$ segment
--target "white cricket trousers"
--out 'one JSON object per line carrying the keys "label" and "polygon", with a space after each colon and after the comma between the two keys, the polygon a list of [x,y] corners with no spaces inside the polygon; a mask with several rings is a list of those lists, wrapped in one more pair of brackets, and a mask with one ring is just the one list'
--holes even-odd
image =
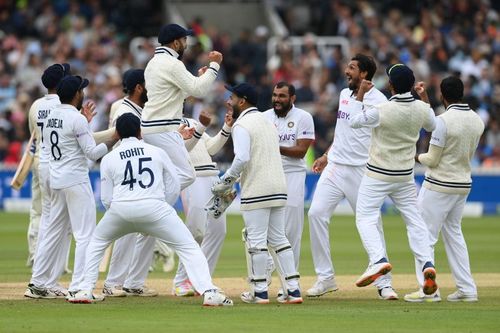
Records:
{"label": "white cricket trousers", "polygon": [[61,253],[61,246],[67,238],[68,229],[71,228],[76,242],[75,251],[75,256],[72,280],[68,289],[71,291],[81,290],[80,285],[83,280],[83,273],[86,249],[90,240],[96,224],[96,207],[90,183],[86,182],[62,189],[51,189],[51,196],[50,218],[47,224],[45,237],[39,240],[39,246],[38,251],[44,254],[35,259],[36,272],[32,277],[32,282],[35,286],[46,287],[52,287],[46,284],[42,276],[48,276],[52,269],[57,266],[58,257]]}
{"label": "white cricket trousers", "polygon": [[190,280],[197,291],[202,294],[207,290],[216,289],[212,282],[207,262],[199,246],[173,208],[163,201],[151,199],[133,201],[133,205],[128,202],[113,202],[97,226],[87,251],[87,256],[85,266],[85,278],[81,290],[93,290],[98,277],[98,267],[106,249],[112,241],[126,234],[138,232],[150,235],[166,243],[174,249],[185,266]]}
{"label": "white cricket trousers", "polygon": [[365,249],[368,254],[370,264],[374,264],[386,255],[384,240],[377,229],[378,219],[380,209],[386,197],[390,197],[401,214],[406,225],[410,248],[419,264],[420,272],[424,264],[429,261],[433,263],[430,249],[429,238],[429,233],[426,225],[418,209],[417,205],[416,186],[413,180],[405,182],[388,182],[372,178],[364,174],[361,182],[358,195],[356,214],[356,225]]}
{"label": "white cricket trousers", "polygon": [[[220,179],[216,176],[199,176],[192,184],[182,191],[181,197],[186,218],[186,225],[196,241],[201,247],[202,252],[206,257],[209,266],[210,272],[213,275],[219,257],[221,252],[226,233],[226,213],[222,214],[218,219],[208,216],[205,207],[212,195],[211,190],[212,184]],[[174,288],[179,285],[188,278],[183,264],[179,263],[177,272],[173,282]]]}
{"label": "white cricket trousers", "polygon": [[[49,163],[43,163],[45,162],[39,164],[38,168],[40,192],[41,204],[41,213],[38,237],[38,239],[43,239],[46,234],[46,227],[49,222],[50,217],[51,197]],[[51,273],[47,276],[42,284],[48,288],[52,288],[56,286],[58,280],[64,273],[68,260],[72,236],[71,227],[69,224],[62,238],[55,266],[52,268]],[[35,257],[48,255],[46,253],[40,252],[37,245]],[[44,269],[38,265],[36,269]]]}
{"label": "white cricket trousers", "polygon": [[[143,134],[143,138],[146,143],[151,144],[164,150],[168,155],[177,169],[178,175],[182,189],[183,189],[192,184],[196,178],[195,171],[191,163],[188,152],[185,147],[183,138],[178,131],[171,131],[170,132],[166,132],[147,134]],[[168,203],[173,205],[175,203]]]}
{"label": "white cricket trousers", "polygon": [[[430,234],[431,255],[434,260],[434,248],[439,238],[439,233],[441,233],[451,272],[455,280],[456,284],[458,290],[467,295],[477,295],[477,288],[471,273],[469,258],[467,247],[462,231],[461,226],[462,215],[466,201],[468,195],[443,193],[435,191],[422,187],[419,193],[418,200],[418,205]],[[416,260],[416,265],[417,279],[421,287],[423,284],[423,275],[418,262]]]}
{"label": "white cricket trousers", "polygon": [[39,162],[38,158],[35,158],[32,167],[32,180],[31,193],[32,201],[30,211],[30,221],[27,234],[28,248],[29,254],[27,263],[30,267],[34,259],[35,255],[40,223],[42,211],[42,195],[40,186],[39,169]]}
{"label": "white cricket trousers", "polygon": [[[281,267],[285,277],[289,277],[299,275],[295,268],[294,255],[289,242],[285,235],[285,207],[272,207],[259,209],[242,211],[244,221],[248,239],[248,247],[256,249],[267,249],[268,246],[274,249],[277,253],[277,258],[279,262],[274,264]],[[259,251],[251,256],[251,262],[254,278],[260,279],[264,278],[264,282],[256,282],[254,289],[257,292],[267,291],[268,287],[265,280],[267,267],[268,253]],[[294,290],[299,288],[298,278],[287,279],[288,290]],[[289,247],[289,249],[278,252],[277,250],[283,249]]]}
{"label": "white cricket trousers", "polygon": [[294,256],[295,270],[299,272],[301,244],[304,222],[304,197],[305,187],[306,171],[301,172],[293,172],[285,173],[287,185],[287,202],[285,208],[285,234],[291,245]]}
{"label": "white cricket trousers", "polygon": [[[365,171],[365,166],[352,166],[336,164],[330,162],[323,171],[318,181],[308,213],[310,232],[310,239],[312,255],[316,274],[319,281],[330,280],[334,278],[335,272],[331,257],[329,233],[330,219],[339,203],[345,198],[355,213],[358,196],[358,190]],[[376,228],[384,247],[384,256],[387,257],[380,210],[373,215],[377,218]],[[373,284],[379,289],[391,286],[392,277],[390,273],[378,278]]]}
{"label": "white cricket trousers", "polygon": [[118,239],[114,242],[109,269],[105,283],[106,286],[120,286],[131,289],[138,289],[144,286],[153,258],[153,254],[156,238],[138,233],[130,233]]}

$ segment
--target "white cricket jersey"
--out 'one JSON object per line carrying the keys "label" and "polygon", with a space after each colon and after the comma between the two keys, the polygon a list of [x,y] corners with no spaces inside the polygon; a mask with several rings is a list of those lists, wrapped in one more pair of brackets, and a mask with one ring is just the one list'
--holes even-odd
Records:
{"label": "white cricket jersey", "polygon": [[168,196],[177,197],[180,191],[180,185],[175,167],[166,153],[161,149],[146,143],[134,137],[122,139],[120,145],[102,159],[101,166],[101,199],[103,204],[107,209],[114,202],[132,202],[145,199],[154,199],[171,202]]}
{"label": "white cricket jersey", "polygon": [[104,143],[97,145],[93,137],[87,120],[74,106],[67,104],[61,104],[53,109],[46,121],[43,133],[43,139],[45,147],[49,153],[50,179],[51,188],[56,189],[66,188],[80,183],[89,182],[87,158],[96,161],[107,153],[108,149]]}
{"label": "white cricket jersey", "polygon": [[118,117],[126,113],[131,113],[138,117],[139,119],[141,118],[142,108],[127,98],[124,98],[121,103],[115,111],[111,120],[111,126],[115,126],[116,125],[116,121]]}
{"label": "white cricket jersey", "polygon": [[[328,160],[335,163],[344,165],[359,166],[365,165],[368,159],[371,136],[371,128],[362,128],[352,129],[349,120],[359,112],[356,106],[356,97],[350,89],[346,88],[341,91],[339,99],[339,105],[333,143],[328,153]],[[375,105],[388,101],[384,94],[374,87],[364,95],[363,104],[368,105]]]}
{"label": "white cricket jersey", "polygon": [[36,131],[36,139],[37,151],[39,159],[39,163],[48,163],[50,155],[49,150],[45,148],[42,134],[45,129],[46,120],[50,114],[51,110],[55,107],[61,104],[59,98],[57,94],[48,94],[43,97],[36,100],[32,105],[29,111],[29,122],[30,132]]}
{"label": "white cricket jersey", "polygon": [[214,62],[209,63],[209,67],[203,75],[197,77],[192,75],[186,68],[183,62],[178,59],[178,55],[174,50],[164,46],[156,48],[154,57],[148,63],[144,71],[145,83],[148,99],[143,110],[141,123],[144,134],[157,133],[168,131],[176,131],[182,120],[183,107],[184,99],[190,96],[201,98],[206,96],[217,76],[220,67],[218,63]]}
{"label": "white cricket jersey", "polygon": [[[278,130],[279,138],[279,145],[283,147],[295,147],[298,139],[315,139],[314,122],[310,113],[294,106],[292,108],[285,117],[278,117],[273,108],[263,112],[264,117],[272,122]],[[287,156],[281,155],[284,173],[305,171],[306,169],[305,158],[300,159]]]}

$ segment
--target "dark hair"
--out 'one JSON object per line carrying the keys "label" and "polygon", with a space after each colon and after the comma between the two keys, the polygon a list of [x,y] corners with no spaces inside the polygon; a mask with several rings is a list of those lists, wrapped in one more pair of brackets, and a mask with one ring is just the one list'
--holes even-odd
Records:
{"label": "dark hair", "polygon": [[125,113],[118,117],[116,123],[116,130],[118,134],[121,139],[132,137],[137,137],[140,130],[140,122],[139,118],[131,113]]}
{"label": "dark hair", "polygon": [[373,77],[377,69],[377,67],[373,57],[358,53],[352,58],[350,59],[353,61],[357,61],[360,72],[367,72],[366,80],[371,80]]}
{"label": "dark hair", "polygon": [[59,96],[59,97],[61,104],[70,104],[73,99],[74,98],[76,94],[75,92],[75,95],[71,96]]}
{"label": "dark hair", "polygon": [[289,92],[290,97],[295,95],[296,91],[294,85],[284,81],[279,81],[275,86],[276,88],[280,88],[287,87],[288,89],[288,94]]}
{"label": "dark hair", "polygon": [[454,76],[449,76],[442,80],[440,87],[441,93],[444,99],[449,103],[456,103],[461,101],[463,97],[464,93],[464,86],[462,81],[458,77]]}

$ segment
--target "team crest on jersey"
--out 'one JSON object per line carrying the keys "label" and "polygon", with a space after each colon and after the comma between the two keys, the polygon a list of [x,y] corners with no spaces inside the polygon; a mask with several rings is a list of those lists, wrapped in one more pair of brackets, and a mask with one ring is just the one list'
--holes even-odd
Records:
{"label": "team crest on jersey", "polygon": [[295,122],[291,121],[290,122],[289,121],[287,125],[288,127],[289,128],[293,128],[294,127],[294,123]]}

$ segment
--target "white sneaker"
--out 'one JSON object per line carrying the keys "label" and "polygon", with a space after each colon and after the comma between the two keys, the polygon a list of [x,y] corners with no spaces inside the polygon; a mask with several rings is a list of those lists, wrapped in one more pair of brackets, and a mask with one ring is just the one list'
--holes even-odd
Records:
{"label": "white sneaker", "polygon": [[74,296],[69,299],[68,298],[68,302],[75,304],[89,304],[97,302],[100,302],[104,300],[104,296],[100,295],[95,295],[90,291],[86,291],[80,290],[82,291],[77,292]]}
{"label": "white sneaker", "polygon": [[67,294],[68,296],[68,291],[66,288],[59,284],[58,283],[55,287],[48,289],[58,298],[66,298]]}
{"label": "white sneaker", "polygon": [[180,297],[189,297],[194,296],[198,293],[196,291],[189,280],[185,280],[182,282],[173,289],[173,295]]}
{"label": "white sneaker", "polygon": [[126,294],[128,296],[151,297],[153,297],[158,296],[158,292],[156,290],[148,288],[147,286],[143,286],[142,288],[125,288],[124,286],[123,290]]}
{"label": "white sneaker", "polygon": [[477,302],[478,300],[477,294],[465,294],[458,290],[453,293],[447,296],[447,301],[452,302]]}
{"label": "white sneaker", "polygon": [[38,287],[37,287],[33,284],[30,283],[27,288],[24,294],[25,297],[36,299],[55,299],[58,297],[52,291],[46,288]]}
{"label": "white sneaker", "polygon": [[75,297],[75,296],[79,291],[80,290],[69,291],[68,289],[68,293],[65,298],[66,298],[67,301],[69,301]]}
{"label": "white sneaker", "polygon": [[204,294],[204,299],[203,306],[233,306],[233,301],[217,290],[213,289],[214,290],[207,290]]}
{"label": "white sneaker", "polygon": [[369,285],[375,281],[379,277],[388,273],[392,270],[392,265],[388,262],[384,262],[380,263],[377,263],[369,266],[364,273],[360,276],[356,282],[356,286],[360,287],[364,287]]}
{"label": "white sneaker", "polygon": [[269,304],[269,300],[268,293],[267,291],[261,292],[254,292],[254,293],[247,291],[248,292],[243,292],[240,297],[243,302],[251,304]]}
{"label": "white sneaker", "polygon": [[127,293],[123,290],[121,286],[109,286],[105,284],[103,288],[102,292],[105,296],[106,297],[123,297],[127,296]]}
{"label": "white sneaker", "polygon": [[404,295],[404,300],[407,302],[421,303],[424,302],[440,302],[441,300],[440,294],[439,291],[438,291],[431,295],[425,295],[421,289],[420,289],[412,293]]}
{"label": "white sneaker", "polygon": [[293,291],[288,290],[286,296],[282,291],[280,296],[279,294],[277,299],[279,303],[288,304],[299,304],[303,303],[303,299],[301,296],[300,290],[298,289],[297,289]]}
{"label": "white sneaker", "polygon": [[317,280],[313,286],[305,292],[308,297],[319,297],[327,293],[337,291],[338,289],[336,282],[334,278],[333,278],[329,280]]}
{"label": "white sneaker", "polygon": [[378,289],[379,298],[383,300],[398,300],[398,296],[394,289],[391,287],[383,287],[385,288]]}

